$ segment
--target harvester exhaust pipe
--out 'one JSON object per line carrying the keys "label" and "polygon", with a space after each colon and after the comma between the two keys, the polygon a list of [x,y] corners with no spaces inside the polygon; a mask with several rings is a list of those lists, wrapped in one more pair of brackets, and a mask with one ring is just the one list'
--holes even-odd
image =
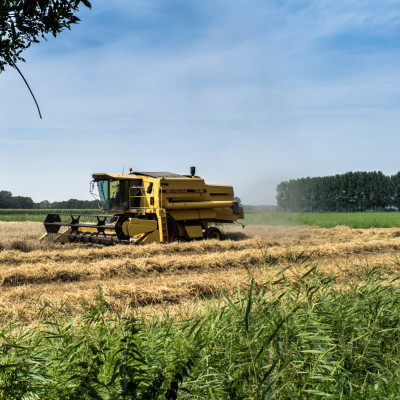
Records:
{"label": "harvester exhaust pipe", "polygon": [[196,167],[195,166],[191,166],[190,169],[190,174],[192,177],[195,176]]}

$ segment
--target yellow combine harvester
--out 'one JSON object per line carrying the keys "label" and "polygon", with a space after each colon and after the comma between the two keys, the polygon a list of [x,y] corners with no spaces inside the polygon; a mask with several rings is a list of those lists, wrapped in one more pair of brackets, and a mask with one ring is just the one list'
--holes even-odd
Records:
{"label": "yellow combine harvester", "polygon": [[53,213],[48,214],[44,222],[47,234],[56,235],[57,240],[65,243],[76,241],[87,242],[136,244],[196,239],[221,239],[222,235],[218,228],[209,226],[210,223],[231,223],[243,217],[243,210],[235,200],[232,186],[205,184],[204,180],[195,174],[195,170],[192,166],[190,175],[179,175],[167,172],[131,172],[127,174],[93,174],[93,186],[97,183],[101,209],[105,214],[97,216]]}

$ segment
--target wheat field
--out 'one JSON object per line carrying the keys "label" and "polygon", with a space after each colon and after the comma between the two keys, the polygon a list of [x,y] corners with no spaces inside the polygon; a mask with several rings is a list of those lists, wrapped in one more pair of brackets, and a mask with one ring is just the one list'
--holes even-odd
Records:
{"label": "wheat field", "polygon": [[[3,321],[11,319],[30,323],[41,318],[44,306],[49,303],[59,306],[67,313],[78,313],[95,305],[100,291],[114,312],[136,307],[140,312],[150,314],[167,312],[172,315],[194,307],[199,307],[203,303],[220,297],[221,289],[227,294],[236,293],[238,288],[248,285],[250,274],[260,285],[266,277],[276,274],[278,264],[280,269],[296,264],[284,274],[295,283],[303,275],[303,265],[316,264],[320,272],[328,276],[337,275],[337,284],[350,285],[361,279],[364,269],[379,265],[390,280],[395,278],[400,270],[400,229],[354,229],[343,226],[330,229],[310,227],[248,226],[244,228],[232,226],[222,228],[227,238],[223,241],[198,241],[179,243],[136,246],[119,245],[108,247],[90,244],[75,244],[61,245],[48,241],[39,242],[38,238],[44,233],[43,224],[33,222],[0,222],[0,314]],[[294,261],[304,259],[304,264]]]}

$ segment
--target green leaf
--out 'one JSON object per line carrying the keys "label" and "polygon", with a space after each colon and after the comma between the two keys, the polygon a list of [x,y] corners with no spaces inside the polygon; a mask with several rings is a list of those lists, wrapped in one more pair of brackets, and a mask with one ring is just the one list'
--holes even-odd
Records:
{"label": "green leaf", "polygon": [[82,3],[87,7],[91,9],[91,3],[87,0],[80,0],[81,4]]}
{"label": "green leaf", "polygon": [[254,284],[254,278],[252,278],[251,281],[250,287],[248,292],[248,296],[246,310],[244,318],[246,332],[249,328],[249,322],[251,310],[253,302],[253,296],[252,296]]}

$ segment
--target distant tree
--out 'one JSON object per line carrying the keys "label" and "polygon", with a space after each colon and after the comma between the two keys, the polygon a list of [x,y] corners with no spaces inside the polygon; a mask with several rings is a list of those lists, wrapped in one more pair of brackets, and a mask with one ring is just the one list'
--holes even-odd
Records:
{"label": "distant tree", "polygon": [[51,34],[55,37],[61,32],[66,29],[70,29],[71,25],[79,22],[80,20],[75,14],[78,10],[81,3],[85,6],[90,8],[92,4],[87,0],[2,0],[0,6],[0,71],[4,71],[6,65],[14,67],[18,60],[25,61],[20,54],[34,43],[38,43],[40,38],[46,39],[46,34]]}
{"label": "distant tree", "polygon": [[397,172],[397,174],[391,176],[391,183],[392,201],[392,205],[400,209],[400,172]]}
{"label": "distant tree", "polygon": [[51,204],[48,200],[44,200],[38,203],[36,203],[36,208],[41,209],[49,209],[51,208]]}
{"label": "distant tree", "polygon": [[287,181],[283,181],[277,185],[276,191],[277,193],[276,198],[278,206],[284,210],[288,210],[290,209],[289,204],[289,184]]}
{"label": "distant tree", "polygon": [[99,202],[96,200],[84,200],[70,199],[66,201],[54,202],[52,203],[47,200],[44,200],[36,204],[30,197],[20,196],[13,196],[11,192],[2,190],[4,191],[0,191],[0,209],[98,209]]}
{"label": "distant tree", "polygon": [[400,209],[400,172],[392,176],[386,176],[380,171],[372,172],[349,172],[344,174],[331,176],[310,178],[310,177],[287,181],[279,183],[277,187],[277,203],[280,208],[285,210],[298,212],[309,211],[363,211],[370,210],[377,211],[386,209],[390,209],[394,206]]}
{"label": "distant tree", "polygon": [[34,208],[34,204],[33,200],[29,197],[19,196],[14,196],[11,198],[10,207],[8,208],[19,209],[32,209]]}
{"label": "distant tree", "polygon": [[55,202],[51,203],[51,207],[49,208],[56,209],[97,209],[98,207],[98,201],[96,200],[84,200],[70,199],[66,201]]}
{"label": "distant tree", "polygon": [[8,191],[0,191],[0,208],[2,209],[6,209],[10,207],[10,202],[12,197],[12,193]]}

